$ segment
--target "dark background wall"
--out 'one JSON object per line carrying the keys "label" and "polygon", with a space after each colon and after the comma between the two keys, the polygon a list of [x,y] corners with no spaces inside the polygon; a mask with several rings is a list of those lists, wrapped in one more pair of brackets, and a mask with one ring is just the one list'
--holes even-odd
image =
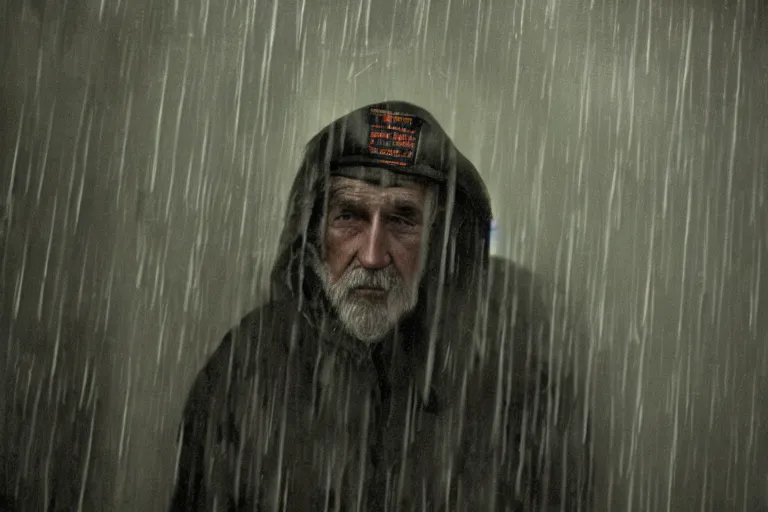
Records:
{"label": "dark background wall", "polygon": [[591,334],[584,374],[594,393],[599,510],[757,510],[768,505],[768,359],[767,262],[768,52],[766,10],[757,0],[725,1],[422,2],[70,1],[10,0],[0,9],[2,213],[1,319],[3,371],[0,474],[5,492],[56,505],[87,510],[153,510],[167,501],[174,477],[176,428],[187,387],[225,330],[258,301],[279,231],[284,201],[304,143],[319,127],[354,107],[385,98],[408,99],[432,110],[487,179],[501,231],[499,251],[561,283],[578,306]]}

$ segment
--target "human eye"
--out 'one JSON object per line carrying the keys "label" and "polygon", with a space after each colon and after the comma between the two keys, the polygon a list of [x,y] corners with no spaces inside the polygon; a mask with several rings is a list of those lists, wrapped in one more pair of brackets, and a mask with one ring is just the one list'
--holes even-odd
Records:
{"label": "human eye", "polygon": [[414,219],[410,217],[401,215],[394,215],[390,217],[390,222],[398,226],[407,227],[412,227],[417,225]]}
{"label": "human eye", "polygon": [[346,221],[355,220],[357,217],[353,211],[349,210],[340,210],[334,215],[334,220],[339,221]]}
{"label": "human eye", "polygon": [[345,204],[342,203],[337,205],[331,209],[331,213],[330,217],[334,223],[346,224],[359,221],[364,217],[363,212],[357,205]]}
{"label": "human eye", "polygon": [[392,229],[399,232],[408,233],[414,232],[421,228],[421,218],[416,212],[393,212],[393,214],[389,215],[387,220]]}
{"label": "human eye", "polygon": [[421,211],[415,208],[408,206],[403,206],[392,211],[389,217],[391,223],[396,226],[404,228],[413,228],[418,227],[421,223]]}

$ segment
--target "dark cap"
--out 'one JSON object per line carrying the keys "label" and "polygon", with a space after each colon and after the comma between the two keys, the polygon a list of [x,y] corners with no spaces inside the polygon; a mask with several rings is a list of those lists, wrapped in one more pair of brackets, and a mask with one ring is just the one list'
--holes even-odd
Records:
{"label": "dark cap", "polygon": [[[323,129],[316,137],[325,153],[324,160],[328,164],[332,175],[346,175],[354,168],[386,169],[398,174],[420,179],[425,179],[447,186],[455,175],[455,187],[468,198],[472,206],[478,209],[481,216],[489,220],[491,216],[489,197],[485,186],[475,167],[458,149],[444,130],[429,112],[413,104],[401,101],[389,101],[362,107],[338,119]],[[356,172],[352,177],[360,177]]]}

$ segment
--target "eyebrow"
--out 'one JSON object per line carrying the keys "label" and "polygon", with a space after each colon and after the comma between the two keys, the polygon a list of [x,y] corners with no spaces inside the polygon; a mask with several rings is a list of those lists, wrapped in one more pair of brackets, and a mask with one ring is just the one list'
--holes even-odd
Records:
{"label": "eyebrow", "polygon": [[423,215],[423,208],[422,208],[411,201],[405,200],[396,200],[392,202],[393,208],[399,213],[406,216],[415,218]]}
{"label": "eyebrow", "polygon": [[348,197],[334,197],[332,196],[329,201],[328,206],[329,210],[336,208],[344,210],[359,210],[363,208],[360,202]]}
{"label": "eyebrow", "polygon": [[[415,201],[407,198],[394,198],[385,204],[401,214],[416,217],[423,214],[424,208]],[[365,202],[355,198],[338,195],[333,195],[329,201],[329,208],[349,209],[354,211],[364,209]]]}

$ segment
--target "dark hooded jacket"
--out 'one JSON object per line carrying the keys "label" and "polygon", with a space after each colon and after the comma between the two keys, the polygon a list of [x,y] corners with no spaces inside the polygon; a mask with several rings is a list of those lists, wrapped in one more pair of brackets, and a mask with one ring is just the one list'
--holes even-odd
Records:
{"label": "dark hooded jacket", "polygon": [[[585,510],[588,477],[586,423],[579,407],[564,364],[551,354],[548,316],[539,310],[529,277],[503,261],[491,264],[488,253],[491,204],[479,174],[428,112],[406,102],[390,102],[363,107],[329,125],[310,141],[292,189],[267,303],[247,315],[224,339],[194,383],[183,414],[180,453],[172,510],[408,511],[413,510]],[[429,249],[415,310],[402,319],[392,335],[371,347],[353,339],[341,326],[309,262],[322,254],[321,220],[326,207],[329,178],[339,175],[375,181],[378,173],[394,173],[437,186],[437,216],[430,229]]]}

